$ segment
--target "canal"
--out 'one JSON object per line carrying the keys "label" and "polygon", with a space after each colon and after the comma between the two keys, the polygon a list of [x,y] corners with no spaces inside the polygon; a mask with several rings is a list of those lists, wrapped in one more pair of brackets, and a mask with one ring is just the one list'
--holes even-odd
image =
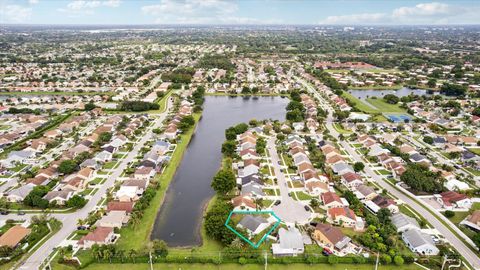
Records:
{"label": "canal", "polygon": [[152,232],[151,239],[162,239],[171,247],[201,245],[200,231],[204,207],[215,193],[210,186],[211,180],[219,168],[221,161],[221,146],[225,139],[224,130],[231,126],[254,119],[260,120],[269,119],[284,120],[286,112],[285,108],[289,101],[288,98],[276,97],[247,97],[206,96],[205,99],[203,115],[180,164],[167,192],[164,202],[157,215],[154,227]]}

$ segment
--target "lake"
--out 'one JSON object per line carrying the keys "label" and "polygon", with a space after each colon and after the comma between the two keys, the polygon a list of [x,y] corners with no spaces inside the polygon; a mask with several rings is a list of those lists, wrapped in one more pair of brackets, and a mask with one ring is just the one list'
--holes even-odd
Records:
{"label": "lake", "polygon": [[236,124],[254,119],[260,120],[267,119],[273,119],[284,121],[286,112],[285,108],[289,101],[289,98],[273,97],[247,97],[206,96],[203,114],[195,132],[166,194],[164,202],[157,215],[151,238],[164,240],[171,247],[201,245],[200,230],[204,208],[214,194],[210,184],[221,163],[221,146],[225,139],[225,129]]}
{"label": "lake", "polygon": [[402,88],[397,90],[348,90],[348,94],[349,93],[356,97],[360,99],[365,99],[371,97],[382,97],[388,94],[393,94],[399,97],[407,96],[411,94],[422,96],[423,95],[427,95],[429,94],[427,90],[419,89],[413,89],[405,87]]}

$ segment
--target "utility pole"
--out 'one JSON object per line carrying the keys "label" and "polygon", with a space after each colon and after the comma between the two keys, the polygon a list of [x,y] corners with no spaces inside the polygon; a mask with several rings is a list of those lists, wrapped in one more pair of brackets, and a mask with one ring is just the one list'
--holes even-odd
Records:
{"label": "utility pole", "polygon": [[268,255],[266,251],[264,252],[265,266],[265,270],[267,270],[267,265],[268,265],[267,261],[268,259]]}
{"label": "utility pole", "polygon": [[152,259],[151,251],[149,251],[150,265],[150,270],[153,270],[153,266]]}
{"label": "utility pole", "polygon": [[376,261],[375,270],[378,270],[379,258],[379,252],[377,252],[377,257]]}

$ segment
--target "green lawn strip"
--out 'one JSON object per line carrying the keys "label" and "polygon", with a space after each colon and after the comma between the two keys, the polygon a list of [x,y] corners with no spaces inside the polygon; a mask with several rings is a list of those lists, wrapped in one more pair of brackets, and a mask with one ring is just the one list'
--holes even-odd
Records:
{"label": "green lawn strip", "polygon": [[480,155],[480,148],[467,148],[469,151],[477,155]]}
{"label": "green lawn strip", "polygon": [[[249,264],[245,265],[233,264],[222,264],[218,265],[212,264],[197,264],[199,263],[191,264],[168,263],[164,264],[153,264],[153,270],[178,270],[182,269],[195,270],[264,270],[265,266],[262,264]],[[349,269],[350,270],[371,270],[375,268],[373,264],[286,264],[288,265],[280,264],[269,264],[267,269],[274,270],[291,270],[318,269],[341,270]],[[117,270],[143,270],[150,269],[148,264],[92,264],[85,268],[88,270],[103,270],[107,268],[111,268]],[[378,270],[419,270],[424,268],[422,268],[414,264],[403,265],[399,266],[393,264],[389,265],[379,265]],[[62,268],[54,268],[54,270],[61,269],[59,270],[73,269],[70,267],[65,266]]]}
{"label": "green lawn strip", "polygon": [[480,171],[476,170],[472,168],[465,168],[467,171],[471,173],[475,176],[480,176]]}
{"label": "green lawn strip", "polygon": [[311,196],[303,192],[296,192],[296,194],[299,200],[310,200],[314,198],[314,197]]}
{"label": "green lawn strip", "polygon": [[161,113],[165,111],[167,103],[168,103],[168,99],[169,99],[173,92],[170,90],[157,102],[159,105],[159,110],[158,108],[157,112]]}
{"label": "green lawn strip", "polygon": [[110,91],[104,92],[92,91],[76,92],[56,91],[35,91],[27,92],[15,91],[12,91],[8,92],[0,92],[0,96],[5,95],[63,95],[67,96],[80,95],[105,95],[112,96],[116,93]]}
{"label": "green lawn strip", "polygon": [[344,129],[341,124],[337,123],[335,123],[334,126],[337,131],[341,134],[350,134],[353,132]]}
{"label": "green lawn strip", "polygon": [[[195,127],[192,127],[189,131],[181,135],[181,139],[169,163],[163,173],[155,176],[160,184],[160,187],[151,203],[151,205],[146,209],[139,225],[134,228],[132,225],[122,228],[120,232],[121,236],[117,243],[118,248],[125,250],[135,249],[137,250],[143,247],[149,240],[150,233],[153,227],[157,213],[163,202],[164,197],[170,183],[182,159],[183,155],[194,132]],[[201,115],[202,114],[194,114],[194,117],[197,123]]]}
{"label": "green lawn strip", "polygon": [[117,161],[112,161],[105,163],[103,167],[103,169],[112,169],[116,167],[117,167]]}
{"label": "green lawn strip", "polygon": [[377,108],[377,109],[383,113],[389,113],[387,112],[398,113],[407,113],[405,109],[400,108],[398,104],[390,104],[384,101],[383,99],[379,98],[373,99],[375,98],[366,98],[367,102],[371,104]]}
{"label": "green lawn strip", "polygon": [[368,105],[364,103],[365,102],[357,98],[349,93],[345,91],[342,93],[342,97],[343,97],[354,103],[356,108],[359,110],[368,114],[380,113],[380,111],[371,107]]}

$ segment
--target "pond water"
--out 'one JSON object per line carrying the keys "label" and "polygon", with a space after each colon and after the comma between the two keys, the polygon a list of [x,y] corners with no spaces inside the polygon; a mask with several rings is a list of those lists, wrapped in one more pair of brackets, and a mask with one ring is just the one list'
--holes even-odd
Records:
{"label": "pond water", "polygon": [[372,97],[382,97],[388,94],[393,94],[399,97],[407,96],[411,94],[422,96],[423,95],[427,95],[431,94],[428,90],[418,89],[410,89],[412,88],[403,87],[403,88],[396,90],[348,90],[348,94],[349,93],[356,97],[360,99],[364,99]]}
{"label": "pond water", "polygon": [[236,124],[254,119],[260,120],[267,119],[276,119],[284,122],[286,112],[285,108],[289,101],[288,98],[274,97],[247,97],[207,96],[204,105],[203,115],[188,147],[166,194],[164,203],[157,215],[154,227],[152,232],[151,239],[162,239],[170,246],[192,246],[201,244],[200,230],[204,208],[214,194],[210,184],[213,177],[219,168],[221,161],[221,146],[225,139],[225,129]]}

